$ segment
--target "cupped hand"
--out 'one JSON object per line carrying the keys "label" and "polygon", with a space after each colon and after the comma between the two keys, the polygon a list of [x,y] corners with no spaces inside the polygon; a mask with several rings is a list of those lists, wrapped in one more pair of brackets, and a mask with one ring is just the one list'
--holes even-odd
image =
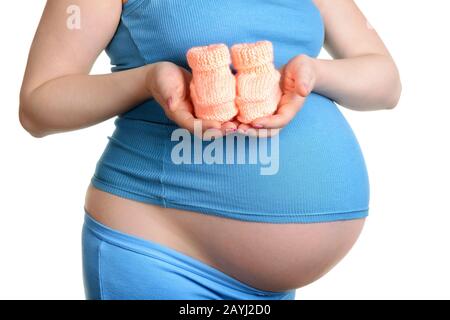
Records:
{"label": "cupped hand", "polygon": [[[200,120],[195,117],[193,105],[190,96],[189,86],[192,76],[188,70],[173,63],[164,61],[153,64],[148,73],[146,79],[146,88],[151,92],[153,97],[162,107],[167,117],[183,128],[188,130],[199,137],[205,139],[211,138],[212,136],[217,137],[233,132],[237,129],[237,124],[233,122],[222,123],[212,120]],[[202,130],[196,129],[193,128],[199,128]]]}
{"label": "cupped hand", "polygon": [[313,90],[316,82],[316,73],[314,65],[314,59],[304,55],[299,55],[292,59],[280,69],[281,76],[280,83],[280,87],[282,91],[282,95],[275,114],[268,116],[256,119],[249,124],[238,124],[238,132],[253,136],[272,136],[276,134],[292,120],[302,107],[307,97]]}

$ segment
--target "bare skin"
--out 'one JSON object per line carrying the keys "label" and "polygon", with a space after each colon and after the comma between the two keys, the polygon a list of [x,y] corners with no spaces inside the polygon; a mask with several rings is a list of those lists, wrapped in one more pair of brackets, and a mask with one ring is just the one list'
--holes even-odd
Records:
{"label": "bare skin", "polygon": [[[20,120],[25,129],[36,137],[87,127],[115,116],[152,97],[158,101],[168,117],[182,127],[192,131],[196,120],[187,88],[191,77],[189,71],[169,62],[160,62],[126,71],[102,75],[89,75],[92,65],[113,36],[120,18],[122,0],[108,1],[76,0],[48,0],[47,4],[32,46],[20,96]],[[86,198],[85,208],[97,220],[117,230],[160,243],[205,262],[246,283],[260,289],[278,291],[301,287],[321,277],[343,258],[356,241],[363,227],[364,219],[318,224],[264,224],[227,219],[191,212],[158,207],[120,198],[89,186]],[[258,119],[248,126],[234,121],[224,123],[202,121],[203,133],[224,134],[238,130],[245,134],[259,134],[261,128],[275,129],[273,135],[286,126],[301,108],[304,100],[313,91],[328,96],[345,107],[361,111],[391,109],[397,104],[402,89],[397,69],[389,53],[375,31],[369,28],[363,15],[352,0],[314,0],[324,19],[326,30],[326,48],[335,60],[321,60],[301,55],[294,57],[281,69],[283,96],[275,115]],[[79,31],[70,30],[65,27],[66,7],[77,4],[83,11],[83,26]]]}
{"label": "bare skin", "polygon": [[246,222],[186,211],[154,206],[120,198],[90,186],[86,198],[86,209],[94,219],[117,230],[163,244],[206,263],[245,283],[259,289],[274,291],[283,291],[304,286],[314,281],[332,269],[349,251],[357,239],[363,227],[365,219],[316,224],[274,224]]}

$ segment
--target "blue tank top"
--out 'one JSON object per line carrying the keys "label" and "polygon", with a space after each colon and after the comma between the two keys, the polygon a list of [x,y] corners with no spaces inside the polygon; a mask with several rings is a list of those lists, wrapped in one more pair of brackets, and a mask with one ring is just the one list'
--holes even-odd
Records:
{"label": "blue tank top", "polygon": [[[307,99],[302,109],[277,137],[253,139],[235,135],[233,139],[219,139],[211,142],[180,134],[178,126],[166,117],[161,106],[152,98],[116,118],[114,131],[98,164],[92,180],[94,186],[104,191],[126,198],[157,205],[242,220],[275,223],[302,223],[332,221],[365,217],[368,213],[369,185],[365,163],[358,143],[349,125],[335,104],[329,99],[313,92]],[[268,40],[273,43],[276,67],[280,68],[296,55],[302,54],[317,57],[324,42],[324,26],[320,13],[311,0],[129,0],[124,6],[119,26],[106,51],[110,58],[113,73],[160,61],[169,61],[190,70],[186,60],[186,52],[190,47],[219,43],[232,44]],[[183,142],[190,142],[191,148],[180,148]],[[208,161],[207,155],[214,156],[215,162]],[[192,161],[179,162],[181,156]]]}

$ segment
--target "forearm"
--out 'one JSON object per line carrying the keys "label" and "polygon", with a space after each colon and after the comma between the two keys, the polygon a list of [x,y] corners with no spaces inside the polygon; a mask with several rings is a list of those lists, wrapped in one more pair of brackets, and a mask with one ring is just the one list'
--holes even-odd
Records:
{"label": "forearm", "polygon": [[22,89],[20,105],[20,119],[23,126],[33,135],[39,137],[54,133],[79,129],[93,125],[125,112],[134,106],[152,97],[150,90],[145,89],[146,77],[153,65],[148,65],[139,68],[103,75],[69,75],[48,81],[33,90]]}
{"label": "forearm", "polygon": [[401,91],[401,84],[397,68],[391,58],[383,55],[375,54],[345,59],[329,60],[314,59],[314,67],[316,71],[316,82],[314,87],[314,91],[330,98],[334,100],[341,105],[350,109],[361,111],[365,111],[394,108],[398,102]]}

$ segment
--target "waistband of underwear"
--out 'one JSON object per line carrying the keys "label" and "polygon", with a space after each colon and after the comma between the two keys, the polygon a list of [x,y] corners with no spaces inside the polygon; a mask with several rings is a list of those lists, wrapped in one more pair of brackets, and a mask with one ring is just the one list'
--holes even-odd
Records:
{"label": "waistband of underwear", "polygon": [[294,290],[283,292],[275,292],[254,288],[240,281],[205,263],[175,250],[152,241],[123,233],[106,226],[92,218],[89,213],[85,210],[84,225],[101,240],[124,249],[156,259],[160,260],[188,271],[210,279],[215,282],[250,294],[254,294],[262,296],[281,297],[291,294]]}

